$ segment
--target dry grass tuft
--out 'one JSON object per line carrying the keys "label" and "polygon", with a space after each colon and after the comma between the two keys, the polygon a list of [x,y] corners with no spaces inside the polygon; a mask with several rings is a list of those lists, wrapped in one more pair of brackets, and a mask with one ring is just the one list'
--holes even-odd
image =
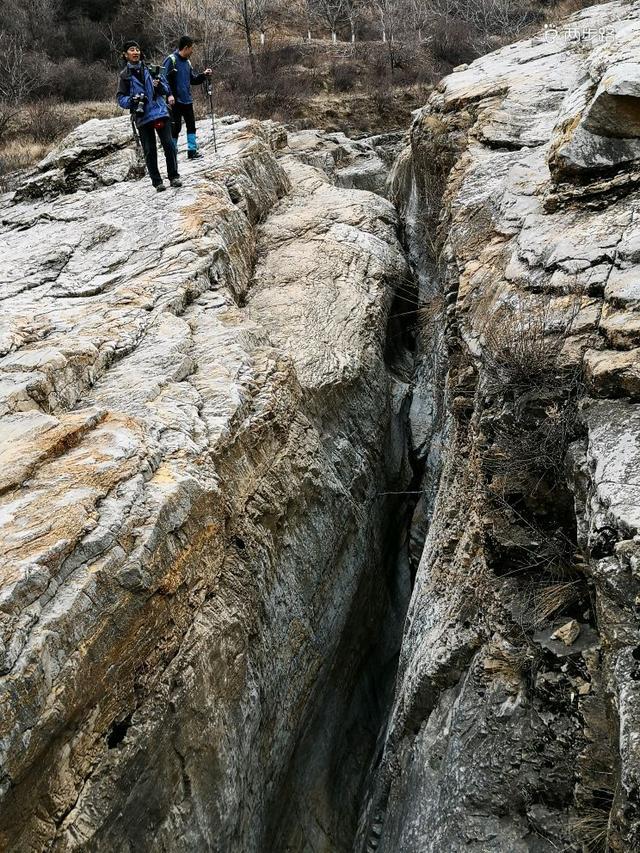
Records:
{"label": "dry grass tuft", "polygon": [[490,440],[483,455],[483,468],[490,478],[489,488],[495,494],[541,494],[563,480],[564,461],[569,444],[577,435],[578,425],[576,401],[580,392],[580,374],[578,366],[561,363],[561,353],[569,335],[579,306],[577,302],[564,317],[553,316],[545,306],[526,308],[522,306],[493,315],[484,328],[483,366],[484,390],[491,397],[495,397],[501,404],[499,415],[486,422]]}
{"label": "dry grass tuft", "polygon": [[610,803],[602,803],[602,805],[597,804],[585,809],[581,817],[575,820],[572,825],[573,832],[582,841],[584,853],[607,853],[611,849],[609,845],[610,825]]}
{"label": "dry grass tuft", "polygon": [[565,385],[573,378],[571,369],[561,365],[560,356],[579,308],[577,299],[566,317],[560,320],[552,315],[547,306],[526,306],[521,304],[492,316],[483,327],[486,386],[488,393],[499,393],[503,396],[506,391],[516,395],[538,389],[556,388],[558,382]]}
{"label": "dry grass tuft", "polygon": [[487,657],[485,657],[482,664],[485,675],[489,678],[496,678],[515,688],[519,686],[531,662],[531,657],[527,647],[500,645],[493,644],[489,646]]}
{"label": "dry grass tuft", "polygon": [[533,627],[538,628],[551,620],[554,616],[579,600],[582,589],[581,581],[559,582],[544,585],[534,591],[532,611],[531,615]]}
{"label": "dry grass tuft", "polygon": [[[96,101],[63,104],[49,99],[42,99],[6,112],[7,117],[0,147],[0,190],[5,191],[9,189],[16,173],[34,166],[68,133],[77,126],[93,118],[108,118],[123,114],[115,103]],[[4,108],[0,103],[0,117]]]}
{"label": "dry grass tuft", "polygon": [[424,301],[417,310],[417,321],[419,330],[423,339],[427,341],[431,340],[435,335],[437,331],[443,328],[444,324],[444,318],[446,305],[444,296],[441,291],[437,291]]}

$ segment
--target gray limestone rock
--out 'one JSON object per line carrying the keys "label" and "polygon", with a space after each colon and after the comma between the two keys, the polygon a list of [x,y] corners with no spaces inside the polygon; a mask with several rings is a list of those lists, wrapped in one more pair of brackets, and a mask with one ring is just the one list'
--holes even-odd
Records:
{"label": "gray limestone rock", "polygon": [[[378,496],[387,481],[402,489],[406,479],[403,447],[395,440],[396,390],[384,359],[386,328],[396,282],[407,277],[394,208],[378,195],[334,186],[323,171],[277,155],[284,133],[273,124],[242,120],[221,124],[216,158],[203,121],[204,159],[183,168],[184,187],[158,197],[149,183],[112,169],[131,155],[125,119],[85,125],[40,165],[41,182],[3,199],[0,350],[0,848],[15,851],[257,851],[263,847],[277,804],[296,795],[291,759],[307,723],[348,660],[355,686],[369,654],[372,634],[352,631],[354,607],[371,622],[390,620],[398,634],[408,584],[396,594],[382,556],[387,502]],[[394,655],[393,643],[376,652],[384,661]]]}
{"label": "gray limestone rock", "polygon": [[[640,4],[615,2],[582,10],[566,26],[611,35],[591,44],[541,36],[512,44],[446,77],[412,125],[410,148],[402,154],[393,172],[393,196],[406,222],[410,256],[424,272],[423,292],[442,300],[446,366],[441,373],[430,368],[429,396],[418,397],[411,416],[420,453],[434,460],[420,483],[425,495],[435,493],[406,623],[390,720],[362,810],[356,849],[362,853],[564,851],[640,849],[638,737],[640,506],[637,351],[640,343],[637,168],[638,164]],[[443,407],[444,427],[430,433],[429,420]],[[415,524],[426,526],[422,510]]]}

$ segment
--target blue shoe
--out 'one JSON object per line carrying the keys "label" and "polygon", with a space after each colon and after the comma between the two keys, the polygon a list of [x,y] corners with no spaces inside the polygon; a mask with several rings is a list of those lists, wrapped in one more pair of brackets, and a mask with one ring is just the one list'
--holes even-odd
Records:
{"label": "blue shoe", "polygon": [[196,133],[188,133],[187,135],[188,159],[198,159],[202,157],[198,150],[196,138]]}

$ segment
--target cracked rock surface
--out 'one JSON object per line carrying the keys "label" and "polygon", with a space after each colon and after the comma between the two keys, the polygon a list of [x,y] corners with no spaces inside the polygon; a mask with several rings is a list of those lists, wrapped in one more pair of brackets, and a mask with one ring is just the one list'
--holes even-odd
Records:
{"label": "cracked rock surface", "polygon": [[[387,481],[402,482],[403,450],[392,442],[392,380],[382,354],[395,281],[407,275],[393,205],[376,194],[335,187],[325,173],[280,150],[287,137],[274,124],[232,120],[220,126],[217,158],[208,144],[206,122],[201,129],[207,157],[183,168],[184,188],[158,196],[146,180],[136,181],[126,118],[89,124],[59,149],[2,204],[0,352],[0,848],[15,851],[261,850],[270,804],[279,797],[290,757],[336,659],[343,628],[365,577],[374,589],[384,589],[379,557],[385,502],[377,496]],[[384,608],[379,594],[361,605],[367,619],[377,619]]]}
{"label": "cracked rock surface", "polygon": [[[565,23],[576,31],[608,32],[606,40],[532,38],[506,47],[445,78],[412,125],[411,144],[395,167],[393,193],[407,222],[413,257],[432,264],[425,312],[441,317],[446,361],[439,394],[446,413],[432,438],[431,457],[442,460],[423,482],[425,495],[437,491],[405,627],[390,724],[363,810],[357,850],[384,853],[640,850],[639,678],[640,440],[639,350],[640,201],[637,193],[640,35],[640,3],[613,3],[586,9]],[[421,233],[419,214],[435,219],[438,233]]]}

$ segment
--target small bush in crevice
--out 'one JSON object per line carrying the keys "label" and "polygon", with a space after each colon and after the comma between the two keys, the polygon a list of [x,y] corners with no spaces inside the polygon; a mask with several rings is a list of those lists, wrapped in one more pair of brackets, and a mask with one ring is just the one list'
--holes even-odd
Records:
{"label": "small bush in crevice", "polygon": [[492,513],[487,516],[487,535],[490,542],[489,551],[492,557],[492,567],[496,575],[502,577],[530,578],[534,577],[542,584],[571,582],[582,576],[583,560],[577,550],[575,531],[570,529],[564,519],[552,512],[547,519],[516,510],[503,496],[493,494],[491,498]]}
{"label": "small bush in crevice", "polygon": [[532,597],[531,619],[533,628],[539,628],[557,615],[561,615],[571,606],[578,602],[584,590],[584,584],[578,580],[547,583],[543,584],[533,590]]}
{"label": "small bush in crevice", "polygon": [[611,848],[609,844],[609,838],[611,830],[611,810],[613,798],[613,794],[600,798],[589,807],[582,810],[581,816],[573,821],[571,829],[583,844],[583,849],[588,853],[607,853]]}
{"label": "small bush in crevice", "polygon": [[487,651],[488,653],[482,662],[485,678],[497,678],[514,686],[519,685],[525,673],[531,664],[531,655],[528,645],[514,645],[505,643],[501,645],[490,644]]}
{"label": "small bush in crevice", "polygon": [[439,256],[438,236],[438,225],[449,174],[456,160],[456,152],[446,123],[438,116],[427,116],[423,122],[423,135],[414,152],[414,172],[421,177],[420,189],[422,208],[419,224],[427,244],[428,255],[435,259]]}
{"label": "small bush in crevice", "polygon": [[[522,495],[531,508],[542,506],[559,487],[563,490],[565,457],[570,443],[578,437],[580,429],[576,403],[583,390],[578,366],[561,363],[561,354],[576,314],[572,307],[570,316],[560,323],[554,322],[545,309],[526,311],[519,309],[495,317],[485,326],[483,356],[483,391],[491,404],[482,414],[482,429],[484,436],[482,464],[490,494],[504,497]],[[563,498],[558,493],[557,500],[562,504]]]}
{"label": "small bush in crevice", "polygon": [[513,396],[549,389],[568,388],[576,382],[576,368],[566,367],[560,364],[560,355],[580,305],[577,301],[559,327],[545,307],[528,308],[520,305],[516,308],[496,314],[484,325],[483,334],[485,343],[483,351],[486,393]]}
{"label": "small bush in crevice", "polygon": [[509,414],[503,415],[493,431],[492,441],[483,458],[483,469],[492,479],[492,491],[519,492],[533,485],[538,485],[543,478],[549,478],[551,482],[557,482],[562,477],[566,452],[577,431],[577,419],[576,408],[570,403],[551,401],[541,411],[539,406],[515,406]]}

